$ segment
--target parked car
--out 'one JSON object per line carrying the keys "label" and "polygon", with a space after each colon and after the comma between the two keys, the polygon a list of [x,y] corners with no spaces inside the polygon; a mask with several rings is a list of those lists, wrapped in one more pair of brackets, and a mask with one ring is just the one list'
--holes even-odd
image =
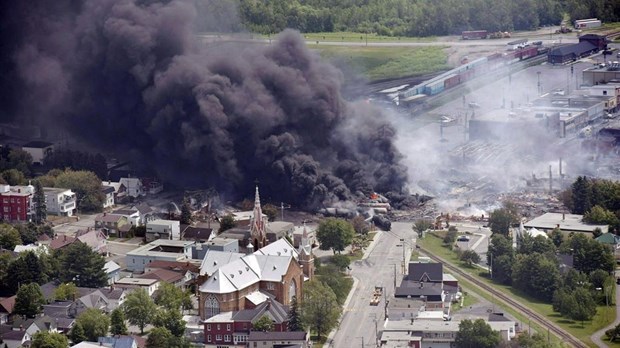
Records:
{"label": "parked car", "polygon": [[565,91],[562,89],[556,89],[551,93],[554,95],[559,96],[563,96],[565,95]]}
{"label": "parked car", "polygon": [[480,108],[480,105],[478,103],[474,102],[469,102],[469,104],[468,104],[470,108]]}

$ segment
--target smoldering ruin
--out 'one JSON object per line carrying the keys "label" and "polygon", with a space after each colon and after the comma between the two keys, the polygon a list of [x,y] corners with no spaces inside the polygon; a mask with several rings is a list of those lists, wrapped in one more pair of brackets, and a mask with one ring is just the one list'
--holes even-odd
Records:
{"label": "smoldering ruin", "polygon": [[402,197],[407,179],[407,170],[401,163],[401,155],[394,145],[395,131],[376,108],[347,102],[340,96],[341,73],[307,48],[298,33],[287,30],[269,45],[225,42],[200,44],[195,40],[193,25],[197,20],[204,21],[206,17],[197,17],[194,1],[82,0],[37,1],[2,4],[1,12],[0,88],[4,91],[0,106],[0,122],[39,123],[50,129],[60,128],[99,151],[129,158],[144,168],[150,168],[162,179],[183,188],[213,186],[233,197],[251,192],[256,180],[267,198],[306,207],[315,207],[327,202],[346,200],[375,191]]}

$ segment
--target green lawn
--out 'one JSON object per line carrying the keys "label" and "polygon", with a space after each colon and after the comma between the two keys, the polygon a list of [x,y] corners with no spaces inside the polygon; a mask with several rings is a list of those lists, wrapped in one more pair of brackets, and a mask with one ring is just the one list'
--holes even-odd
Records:
{"label": "green lawn", "polygon": [[463,308],[466,308],[475,304],[479,302],[479,299],[475,296],[471,295],[471,293],[475,291],[468,289],[462,289],[465,290],[464,295],[463,303],[461,307],[461,302],[452,304],[451,310],[451,314],[457,312]]}
{"label": "green lawn", "polygon": [[342,61],[358,71],[372,81],[409,76],[422,75],[449,69],[447,61],[447,56],[444,51],[444,47],[435,46],[431,47],[352,47],[309,45],[309,47],[318,50],[324,58]]}
{"label": "green lawn", "polygon": [[[590,346],[595,346],[589,337],[595,332],[611,323],[615,319],[616,313],[616,306],[599,306],[596,316],[589,322],[585,322],[583,327],[581,322],[576,322],[563,318],[553,311],[551,304],[547,304],[533,298],[510,286],[502,285],[494,283],[489,279],[479,274],[482,273],[487,273],[479,269],[474,269],[462,267],[463,270],[477,277],[488,284],[518,300],[523,304],[529,307],[569,332]],[[425,238],[417,241],[424,248],[456,265],[462,265],[455,253],[442,246],[442,241],[439,237],[432,234],[428,234]],[[523,323],[527,323],[527,318],[520,318]],[[612,345],[620,348],[620,343]],[[462,283],[462,278],[458,280]],[[491,301],[496,301],[492,297]],[[482,295],[486,298],[491,297]]]}

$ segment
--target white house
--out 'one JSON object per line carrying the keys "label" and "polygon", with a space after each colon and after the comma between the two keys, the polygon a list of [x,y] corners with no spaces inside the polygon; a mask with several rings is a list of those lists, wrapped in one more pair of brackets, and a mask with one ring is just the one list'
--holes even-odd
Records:
{"label": "white house", "polygon": [[115,287],[126,289],[136,289],[141,288],[146,290],[151,297],[158,288],[160,284],[160,281],[156,279],[140,278],[134,278],[126,277],[121,279],[120,279],[115,283]]}
{"label": "white house", "polygon": [[103,194],[105,198],[103,204],[103,208],[105,209],[111,207],[115,205],[115,195],[116,189],[112,186],[102,185],[101,191]]}
{"label": "white house", "polygon": [[149,242],[158,239],[180,240],[180,221],[170,220],[157,219],[146,223],[146,241]]}
{"label": "white house", "polygon": [[76,194],[69,189],[57,188],[44,188],[45,199],[48,214],[64,216],[73,216],[73,212],[77,206]]}
{"label": "white house", "polygon": [[30,154],[33,160],[33,164],[43,164],[45,157],[53,152],[54,145],[52,143],[41,141],[32,141],[27,143],[22,146],[22,150]]}
{"label": "white house", "polygon": [[104,271],[105,271],[108,278],[108,284],[114,284],[120,277],[120,273],[121,267],[116,262],[112,261],[108,261],[104,266]]}
{"label": "white house", "polygon": [[123,186],[128,196],[135,198],[145,195],[144,187],[140,179],[136,178],[120,178],[121,189],[119,190],[123,191]]}

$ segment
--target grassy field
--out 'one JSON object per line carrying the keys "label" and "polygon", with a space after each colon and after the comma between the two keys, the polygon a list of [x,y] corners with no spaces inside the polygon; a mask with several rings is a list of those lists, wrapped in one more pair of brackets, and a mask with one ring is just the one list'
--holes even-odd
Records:
{"label": "grassy field", "polygon": [[[483,273],[487,273],[480,269],[474,269],[462,267],[463,270],[477,277],[481,280],[521,302],[569,332],[590,346],[596,347],[590,339],[590,337],[593,333],[613,322],[616,315],[616,306],[599,306],[595,317],[590,322],[585,322],[583,326],[581,322],[577,322],[563,318],[553,311],[552,306],[539,300],[533,298],[510,286],[496,284],[486,277],[480,275]],[[457,265],[461,264],[455,252],[449,250],[443,246],[441,238],[432,234],[429,234],[423,239],[418,240],[421,246],[435,254]],[[620,347],[620,343],[609,345],[612,347]],[[520,318],[523,323],[527,323],[527,318]],[[490,300],[495,302],[495,298]],[[532,324],[532,328],[537,330]]]}
{"label": "grassy field", "polygon": [[325,46],[317,45],[319,46],[308,45],[312,48],[318,50],[324,58],[336,60],[344,63],[358,71],[372,81],[416,75],[421,75],[448,69],[447,60],[447,56],[444,51],[444,47],[358,47]]}

